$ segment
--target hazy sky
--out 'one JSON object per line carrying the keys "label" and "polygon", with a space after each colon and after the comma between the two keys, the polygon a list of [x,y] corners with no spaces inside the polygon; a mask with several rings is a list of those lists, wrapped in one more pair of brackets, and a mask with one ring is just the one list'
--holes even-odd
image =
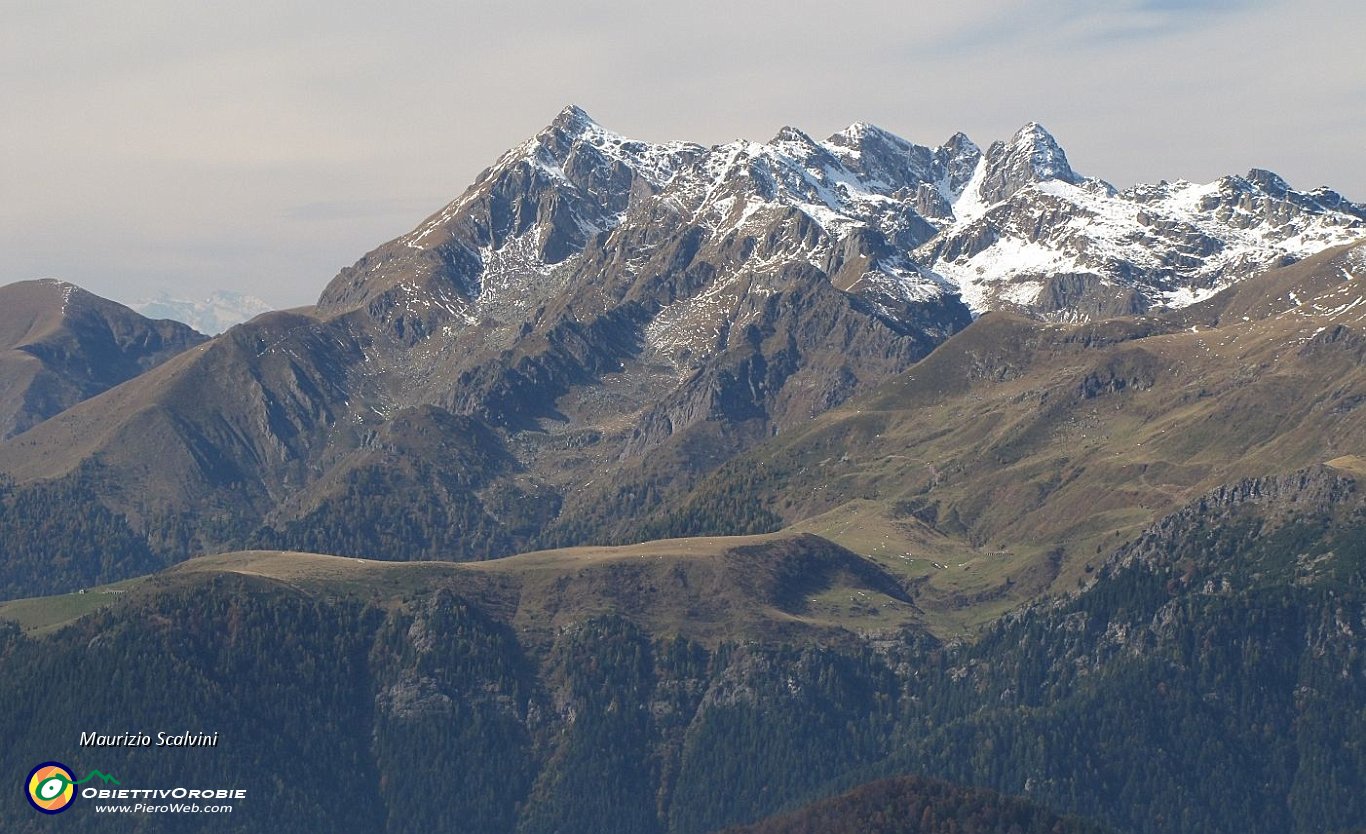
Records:
{"label": "hazy sky", "polygon": [[533,134],[571,101],[617,132],[649,140],[767,139],[786,123],[823,137],[856,120],[871,121],[917,142],[938,144],[959,129],[984,145],[1038,119],[1058,137],[1078,170],[1123,185],[1166,178],[1206,181],[1255,166],[1272,168],[1300,188],[1329,184],[1356,201],[1366,201],[1366,60],[1361,56],[1366,7],[1360,0],[938,0],[583,2],[237,0],[216,4],[166,0],[0,0],[0,282],[57,276],[126,302],[163,288],[191,298],[218,288],[245,290],[281,306],[311,302],[336,271],[455,198],[502,151]]}

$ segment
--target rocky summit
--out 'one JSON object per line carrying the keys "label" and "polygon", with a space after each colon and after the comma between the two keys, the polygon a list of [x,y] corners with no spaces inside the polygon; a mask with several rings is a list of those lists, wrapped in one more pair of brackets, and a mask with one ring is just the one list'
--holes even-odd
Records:
{"label": "rocky summit", "polygon": [[[509,301],[534,312],[552,271],[613,271],[613,285],[645,295],[641,282],[697,250],[748,240],[718,272],[772,272],[780,264],[808,263],[824,272],[834,286],[870,301],[892,319],[906,306],[958,295],[974,313],[1006,307],[1054,318],[1083,318],[1189,304],[1249,275],[1355,239],[1366,233],[1366,209],[1327,189],[1299,192],[1270,172],[1257,170],[1204,185],[1166,182],[1119,191],[1105,181],[1076,174],[1060,144],[1037,122],[983,150],[961,133],[937,148],[919,145],[862,122],[821,141],[788,126],[767,143],[739,141],[708,148],[684,143],[654,144],[625,139],[596,124],[581,109],[569,107],[539,135],[504,155],[470,190],[408,234],[378,249],[338,277],[322,296],[320,309],[334,311],[368,304],[373,315],[393,317],[400,333],[426,333],[450,320],[481,319]],[[663,307],[694,300],[686,291],[651,299]],[[682,251],[669,244],[682,239],[692,242]],[[674,260],[660,262],[660,245]]]}

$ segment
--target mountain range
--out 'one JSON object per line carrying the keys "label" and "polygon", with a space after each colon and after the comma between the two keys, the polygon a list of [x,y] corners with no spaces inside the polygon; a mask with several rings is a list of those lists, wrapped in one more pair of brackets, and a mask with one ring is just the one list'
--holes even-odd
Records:
{"label": "mountain range", "polygon": [[[965,347],[993,328],[985,319],[1019,314],[1022,338],[1069,338],[1045,323],[1085,322],[1109,313],[1157,316],[1169,326],[1191,303],[1273,267],[1366,234],[1366,211],[1327,189],[1298,192],[1264,171],[1200,186],[1169,184],[1120,191],[1074,173],[1056,140],[1034,123],[983,151],[961,134],[936,148],[915,145],[869,125],[855,125],[821,143],[789,127],[768,143],[654,144],[620,138],[570,106],[539,134],[500,157],[462,196],[404,235],[370,252],[327,285],[314,308],[265,314],[28,430],[0,447],[0,469],[20,484],[78,483],[166,562],[246,544],[398,558],[488,558],[534,547],[639,539],[701,479],[731,459],[899,376],[964,328]],[[965,373],[1011,373],[1008,369],[958,368]]]}
{"label": "mountain range", "polygon": [[[214,756],[102,750],[101,769],[139,778],[244,785],[253,799],[222,830],[697,833],[750,824],[749,830],[1315,832],[1366,826],[1363,735],[1366,523],[1366,208],[1326,188],[1300,192],[1270,172],[1120,189],[1075,172],[1058,142],[1036,123],[983,149],[961,134],[925,147],[862,123],[819,141],[792,127],[763,143],[646,143],[614,135],[574,106],[495,162],[456,200],[335,276],[312,307],[262,313],[211,338],[50,280],[0,287],[0,685],[1,769],[18,772],[50,757],[86,762],[71,726],[197,726],[209,720],[230,742]],[[0,808],[6,829],[37,830],[42,821]],[[51,710],[55,690],[102,694]]]}
{"label": "mountain range", "polygon": [[155,297],[141,300],[129,305],[137,312],[151,319],[169,319],[184,323],[203,333],[215,336],[231,327],[274,309],[265,301],[244,293],[226,290],[219,290],[202,299],[187,299],[175,297],[164,291]]}

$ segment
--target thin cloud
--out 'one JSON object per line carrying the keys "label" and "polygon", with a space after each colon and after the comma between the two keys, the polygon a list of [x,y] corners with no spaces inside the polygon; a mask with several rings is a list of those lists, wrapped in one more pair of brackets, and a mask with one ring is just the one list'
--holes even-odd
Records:
{"label": "thin cloud", "polygon": [[1263,0],[1143,0],[1138,4],[1141,9],[1157,11],[1186,12],[1236,11],[1271,5]]}
{"label": "thin cloud", "polygon": [[1065,44],[1070,48],[1108,48],[1116,41],[1158,38],[1200,27],[1217,25],[1220,18],[1236,12],[1248,12],[1275,5],[1276,0],[1131,0],[1099,6],[1088,0],[1046,0],[1024,6],[1006,3],[988,15],[971,17],[966,23],[939,37],[925,47],[925,52],[942,58],[979,53],[993,48],[1037,40],[1050,43],[1055,47]]}
{"label": "thin cloud", "polygon": [[1101,18],[1104,22],[1097,29],[1097,34],[1104,39],[1137,39],[1162,37],[1189,30],[1214,27],[1226,22],[1225,18],[1237,13],[1250,13],[1276,5],[1275,0],[1140,0],[1129,8]]}

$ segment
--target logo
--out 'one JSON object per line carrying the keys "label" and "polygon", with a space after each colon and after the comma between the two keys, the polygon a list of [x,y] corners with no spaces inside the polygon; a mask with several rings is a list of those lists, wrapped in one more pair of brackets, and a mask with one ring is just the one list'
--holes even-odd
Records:
{"label": "logo", "polygon": [[58,762],[47,762],[34,767],[27,780],[27,794],[29,802],[35,809],[46,814],[57,814],[67,809],[75,798],[74,777],[70,769]]}
{"label": "logo", "polygon": [[28,802],[38,811],[45,814],[56,814],[68,809],[74,800],[76,793],[76,787],[98,777],[105,784],[119,784],[118,780],[97,770],[91,772],[83,779],[76,781],[72,770],[60,762],[51,761],[39,765],[31,771],[26,782]]}

